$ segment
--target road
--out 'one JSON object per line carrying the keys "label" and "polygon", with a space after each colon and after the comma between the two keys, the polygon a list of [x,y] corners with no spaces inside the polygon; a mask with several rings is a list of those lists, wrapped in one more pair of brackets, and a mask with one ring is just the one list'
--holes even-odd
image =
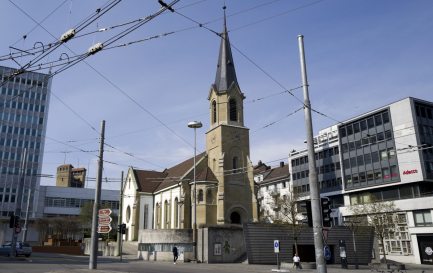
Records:
{"label": "road", "polygon": [[[84,256],[77,256],[54,254],[33,253],[33,256],[29,258],[14,258],[0,257],[0,273],[88,273],[92,272],[109,273],[133,273],[137,272],[144,273],[192,273],[196,272],[217,273],[257,273],[272,272],[277,266],[267,265],[229,264],[209,264],[179,263],[175,264],[167,262],[147,262],[135,259],[133,256],[127,256],[121,263],[118,257],[111,258],[105,257],[98,257],[98,263],[97,270],[88,270],[89,258]],[[327,271],[330,273],[347,273],[351,272],[362,273],[373,273],[366,265],[357,270],[353,269],[342,269],[337,265],[329,265]],[[433,266],[412,265],[408,267],[407,273],[433,273]],[[304,269],[299,272],[305,273],[316,272],[316,269]],[[291,273],[296,270],[290,268]],[[386,271],[383,273],[392,273]]]}

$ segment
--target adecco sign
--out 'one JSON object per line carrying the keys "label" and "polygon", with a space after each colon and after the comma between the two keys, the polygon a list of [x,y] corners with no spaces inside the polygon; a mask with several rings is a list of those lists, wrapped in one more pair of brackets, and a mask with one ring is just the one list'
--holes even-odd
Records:
{"label": "adecco sign", "polygon": [[418,172],[418,170],[416,169],[412,169],[414,170],[407,170],[403,171],[403,175],[417,174]]}

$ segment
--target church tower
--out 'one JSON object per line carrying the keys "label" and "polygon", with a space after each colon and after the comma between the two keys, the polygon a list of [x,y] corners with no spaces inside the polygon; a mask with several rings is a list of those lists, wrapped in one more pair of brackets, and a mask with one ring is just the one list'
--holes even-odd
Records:
{"label": "church tower", "polygon": [[249,155],[249,129],[245,127],[244,122],[243,102],[245,97],[240,88],[237,80],[226,23],[226,17],[224,13],[224,28],[222,33],[215,81],[212,85],[208,96],[210,111],[210,128],[206,134],[206,149],[208,157],[208,164],[218,181],[216,217],[216,224],[234,223],[238,224],[257,220],[257,205],[254,191],[253,168]]}

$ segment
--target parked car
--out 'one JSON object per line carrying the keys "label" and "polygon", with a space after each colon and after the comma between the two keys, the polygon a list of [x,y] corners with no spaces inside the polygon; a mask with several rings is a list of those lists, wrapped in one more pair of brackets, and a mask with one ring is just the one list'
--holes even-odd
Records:
{"label": "parked car", "polygon": [[[32,254],[32,247],[27,243],[17,242],[16,245],[16,256],[18,256],[22,255],[28,257]],[[10,255],[11,247],[11,243],[6,243],[5,245],[4,243],[0,249],[0,255],[4,255],[8,256]]]}

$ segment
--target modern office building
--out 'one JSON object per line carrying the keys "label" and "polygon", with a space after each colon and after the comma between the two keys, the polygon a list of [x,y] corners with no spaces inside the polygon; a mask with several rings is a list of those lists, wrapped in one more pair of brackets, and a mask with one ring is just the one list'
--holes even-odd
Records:
{"label": "modern office building", "polygon": [[74,166],[70,164],[65,164],[63,165],[62,165],[57,168],[56,181],[56,186],[59,187],[66,187],[85,188],[86,170],[85,168],[74,168]]}
{"label": "modern office building", "polygon": [[[16,205],[21,206],[23,212],[26,208],[28,192],[30,194],[30,216],[35,216],[34,207],[37,209],[40,179],[37,175],[41,173],[46,128],[51,85],[51,79],[48,75],[34,72],[27,72],[11,77],[15,69],[0,66],[0,170],[0,219],[7,219],[8,215],[14,211]],[[23,181],[23,198],[19,201],[17,195],[19,183]],[[25,149],[27,153],[26,159],[23,157]],[[25,164],[25,168],[20,167],[23,161]]]}
{"label": "modern office building", "polygon": [[[397,209],[394,218],[395,225],[387,236],[383,245],[379,245],[380,253],[386,252],[388,257],[401,262],[433,264],[432,250],[433,246],[433,225],[432,221],[433,207],[433,103],[409,97],[350,119],[344,122],[321,131],[315,139],[317,170],[321,196],[328,196],[333,206],[334,225],[341,225],[346,217],[351,217],[350,206],[362,204],[371,200],[393,201]],[[295,191],[309,198],[308,169],[307,151],[292,151],[289,156],[289,167]]]}

